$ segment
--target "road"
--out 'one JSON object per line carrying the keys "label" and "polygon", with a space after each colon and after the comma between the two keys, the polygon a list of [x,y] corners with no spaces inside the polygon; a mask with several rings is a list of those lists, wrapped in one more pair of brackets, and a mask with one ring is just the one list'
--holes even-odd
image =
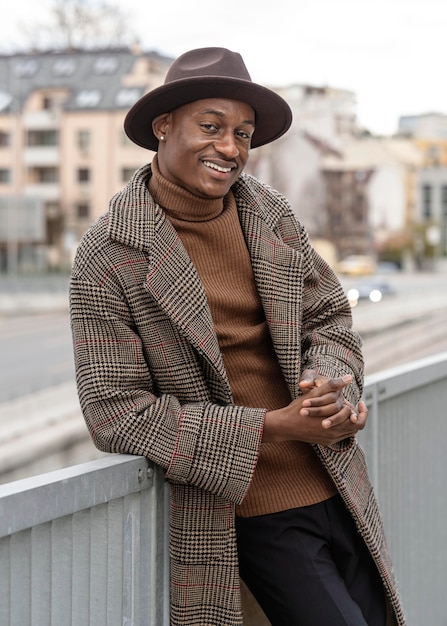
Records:
{"label": "road", "polygon": [[[377,303],[362,301],[352,310],[354,327],[362,336],[366,375],[397,366],[447,350],[447,274],[395,274],[381,277],[394,288],[394,295],[385,296],[381,302]],[[346,290],[358,282],[353,279],[342,279]]]}
{"label": "road", "polygon": [[71,332],[67,312],[58,312],[40,315],[9,317],[0,317],[0,404],[25,395],[74,379],[74,366],[71,342]]}
{"label": "road", "polygon": [[[394,274],[383,277],[395,288],[395,295],[385,297],[380,303],[362,302],[353,309],[354,327],[362,334],[368,373],[447,349],[447,274]],[[74,380],[74,369],[68,312],[63,310],[36,315],[13,315],[0,316],[0,404],[28,394]],[[346,289],[357,283],[356,279],[341,279]]]}

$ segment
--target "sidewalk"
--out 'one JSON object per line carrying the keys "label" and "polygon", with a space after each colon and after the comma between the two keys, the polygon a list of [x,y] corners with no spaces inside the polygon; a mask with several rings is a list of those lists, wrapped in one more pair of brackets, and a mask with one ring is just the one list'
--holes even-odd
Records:
{"label": "sidewalk", "polygon": [[24,293],[6,294],[2,293],[0,297],[0,316],[25,315],[29,315],[45,313],[57,311],[68,311],[68,293],[62,293],[58,294],[50,293]]}
{"label": "sidewalk", "polygon": [[10,277],[0,274],[0,315],[25,315],[68,310],[68,291],[69,279],[68,275],[28,276]]}
{"label": "sidewalk", "polygon": [[77,395],[75,380],[33,393],[0,405],[0,484],[25,477],[97,458],[102,455],[94,447],[82,416]]}

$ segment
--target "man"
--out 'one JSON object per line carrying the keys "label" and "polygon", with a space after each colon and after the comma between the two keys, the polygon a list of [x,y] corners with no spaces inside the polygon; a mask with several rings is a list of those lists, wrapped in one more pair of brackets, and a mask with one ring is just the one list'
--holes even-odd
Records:
{"label": "man", "polygon": [[240,55],[218,47],[188,51],[173,63],[163,85],[145,95],[128,112],[124,129],[134,142],[157,153],[150,164],[137,171],[123,191],[112,199],[108,213],[89,230],[79,247],[71,275],[71,313],[79,395],[85,418],[96,446],[104,451],[144,455],[163,468],[171,487],[171,625],[228,626],[242,624],[239,571],[274,626],[379,626],[404,624],[378,510],[355,434],[365,425],[367,409],[361,400],[362,362],[359,339],[351,328],[350,309],[336,276],[310,245],[307,236],[282,195],[244,173],[250,149],[273,141],[288,131],[292,118],[289,106],[277,94],[252,82]]}

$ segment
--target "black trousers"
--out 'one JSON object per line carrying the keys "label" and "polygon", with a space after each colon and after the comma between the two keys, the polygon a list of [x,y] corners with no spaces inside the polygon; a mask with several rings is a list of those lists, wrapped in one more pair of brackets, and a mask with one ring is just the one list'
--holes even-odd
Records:
{"label": "black trousers", "polygon": [[377,569],[341,498],[337,495],[322,503],[267,515],[236,519],[240,572],[241,576],[261,606],[273,626],[386,626],[386,612],[384,590]]}

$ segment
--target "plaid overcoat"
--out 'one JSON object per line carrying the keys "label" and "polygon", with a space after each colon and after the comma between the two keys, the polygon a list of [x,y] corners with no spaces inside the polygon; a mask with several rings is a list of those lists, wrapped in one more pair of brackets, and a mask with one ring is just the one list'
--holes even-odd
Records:
{"label": "plaid overcoat", "polygon": [[[235,407],[205,293],[197,272],[174,228],[148,192],[147,181],[152,172],[149,164],[137,171],[124,189],[112,198],[108,212],[91,227],[79,245],[73,267],[70,288],[70,307],[78,390],[83,413],[95,445],[102,451],[144,455],[163,468],[170,487],[171,626],[241,626],[242,619],[233,508],[243,500],[255,469],[261,443],[264,408]],[[348,393],[354,403],[361,396],[362,362],[358,337],[351,329],[351,313],[339,283],[329,267],[310,246],[306,232],[296,219],[283,195],[244,173],[232,188],[274,347],[292,396],[297,397],[302,369],[311,367],[328,376],[354,375]],[[346,503],[380,571],[395,625],[404,624],[378,508],[367,475],[363,453],[353,437],[333,447],[316,446],[316,451]]]}

